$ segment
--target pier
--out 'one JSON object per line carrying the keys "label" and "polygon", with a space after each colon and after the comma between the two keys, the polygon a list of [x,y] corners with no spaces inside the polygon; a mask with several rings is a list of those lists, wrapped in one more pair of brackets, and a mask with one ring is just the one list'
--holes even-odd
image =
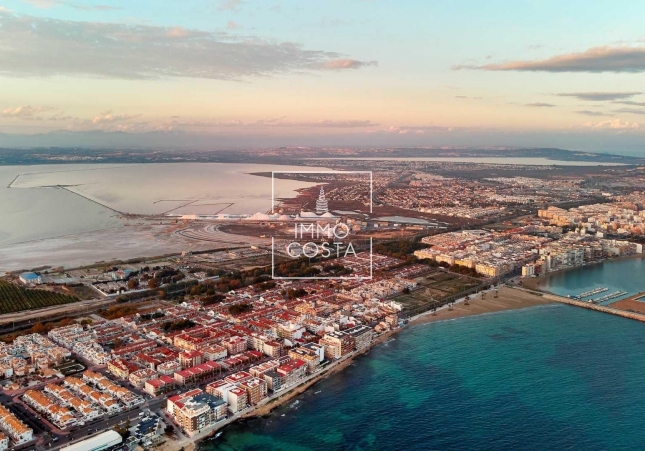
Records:
{"label": "pier", "polygon": [[[645,314],[637,313],[633,312],[587,302],[543,292],[517,287],[517,289],[523,290],[541,296],[546,299],[552,300],[552,301],[584,308],[610,314],[642,322],[645,322]],[[645,297],[645,292],[639,294],[639,298]]]}
{"label": "pier", "polygon": [[580,294],[576,297],[581,299],[585,297],[593,296],[593,295],[608,291],[610,289],[606,287],[602,287],[604,288],[597,288]]}

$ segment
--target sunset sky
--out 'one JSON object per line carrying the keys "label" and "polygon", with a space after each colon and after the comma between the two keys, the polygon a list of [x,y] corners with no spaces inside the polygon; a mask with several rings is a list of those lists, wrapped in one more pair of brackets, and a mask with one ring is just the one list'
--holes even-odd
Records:
{"label": "sunset sky", "polygon": [[212,137],[212,148],[234,145],[392,145],[542,146],[592,150],[645,152],[645,1],[515,0],[500,1],[368,0],[265,0],[0,0],[0,133],[25,135],[63,130],[72,132],[121,131],[133,133],[132,142],[144,144],[148,132],[171,132],[185,136],[185,142]]}

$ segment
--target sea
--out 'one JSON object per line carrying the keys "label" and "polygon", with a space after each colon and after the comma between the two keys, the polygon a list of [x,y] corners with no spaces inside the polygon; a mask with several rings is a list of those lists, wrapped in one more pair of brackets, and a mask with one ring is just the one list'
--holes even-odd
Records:
{"label": "sea", "polygon": [[645,429],[641,426],[645,411],[645,325],[635,321],[565,305],[557,304],[414,326],[397,335],[394,341],[374,347],[368,355],[360,357],[348,368],[320,382],[299,398],[276,410],[267,418],[251,420],[229,426],[218,438],[201,444],[200,451],[267,450],[459,450],[645,450]]}
{"label": "sea", "polygon": [[[645,323],[566,305],[553,304],[407,327],[387,343],[375,346],[367,355],[358,357],[347,369],[319,382],[300,397],[279,408],[266,418],[250,420],[227,427],[220,436],[200,444],[200,451],[311,450],[585,450],[645,450],[645,430],[642,426],[645,410]],[[564,272],[573,290],[587,290],[600,279],[602,283],[626,290],[628,285],[643,292],[642,260],[624,260],[581,269],[581,273]]]}
{"label": "sea", "polygon": [[596,288],[608,288],[608,290],[583,299],[587,300],[600,297],[619,291],[628,292],[624,295],[602,303],[605,306],[629,296],[645,291],[645,258],[629,258],[627,259],[610,260],[603,262],[573,269],[551,275],[539,284],[539,288],[563,296],[576,296]]}

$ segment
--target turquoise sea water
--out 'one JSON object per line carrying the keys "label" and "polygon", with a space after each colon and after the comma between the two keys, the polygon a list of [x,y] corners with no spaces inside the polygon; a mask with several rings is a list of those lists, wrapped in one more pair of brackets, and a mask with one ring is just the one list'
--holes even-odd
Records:
{"label": "turquoise sea water", "polygon": [[201,451],[221,450],[645,450],[645,430],[642,426],[645,410],[645,324],[601,313],[564,305],[543,306],[410,327],[397,335],[395,340],[373,348],[368,355],[359,357],[349,368],[319,383],[298,399],[276,410],[269,417],[232,425],[217,439],[201,444]]}
{"label": "turquoise sea water", "polygon": [[554,274],[540,284],[540,288],[563,296],[572,295],[578,295],[594,288],[607,287],[608,291],[591,296],[595,298],[618,291],[627,291],[626,296],[608,301],[611,303],[634,294],[645,291],[645,259],[638,258],[624,260],[610,261],[574,269]]}

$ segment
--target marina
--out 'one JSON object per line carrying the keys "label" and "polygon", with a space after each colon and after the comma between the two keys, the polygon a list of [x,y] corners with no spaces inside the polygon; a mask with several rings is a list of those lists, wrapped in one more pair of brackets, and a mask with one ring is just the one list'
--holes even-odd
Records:
{"label": "marina", "polygon": [[595,299],[588,301],[597,304],[611,300],[621,297],[629,293],[625,291],[617,291],[612,293],[611,293],[596,299]]}
{"label": "marina", "polygon": [[577,298],[582,298],[592,296],[596,294],[597,294],[608,291],[610,289],[607,287],[604,287],[600,288],[596,288],[585,292],[580,294]]}

